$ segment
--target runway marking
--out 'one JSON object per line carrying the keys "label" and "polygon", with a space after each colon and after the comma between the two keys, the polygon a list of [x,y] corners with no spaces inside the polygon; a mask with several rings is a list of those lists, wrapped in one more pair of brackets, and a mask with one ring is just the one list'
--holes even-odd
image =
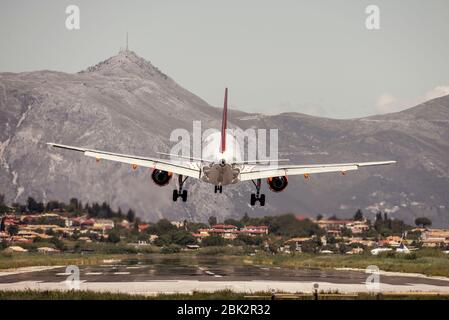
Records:
{"label": "runway marking", "polygon": [[89,272],[85,273],[85,275],[101,275],[104,273],[102,272]]}
{"label": "runway marking", "polygon": [[214,277],[220,278],[224,276],[216,274],[215,273]]}
{"label": "runway marking", "polygon": [[141,269],[145,267],[146,266],[130,266],[126,267],[126,269]]}
{"label": "runway marking", "polygon": [[72,275],[72,273],[68,273],[64,272],[65,273],[56,273],[56,275],[61,276],[68,276]]}
{"label": "runway marking", "polygon": [[214,273],[210,271],[207,270],[204,272],[210,275],[214,275]]}
{"label": "runway marking", "polygon": [[115,275],[126,275],[130,274],[130,272],[114,272]]}

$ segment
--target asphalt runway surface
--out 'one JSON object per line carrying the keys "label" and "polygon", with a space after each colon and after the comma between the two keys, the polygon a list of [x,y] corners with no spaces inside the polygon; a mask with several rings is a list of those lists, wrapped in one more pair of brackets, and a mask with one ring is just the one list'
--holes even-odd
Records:
{"label": "asphalt runway surface", "polygon": [[[375,290],[389,292],[406,292],[417,291],[449,293],[449,279],[414,275],[401,275],[393,273],[383,273],[379,275],[380,285],[378,289],[366,286],[367,277],[371,275],[361,271],[347,270],[291,269],[253,265],[228,265],[222,261],[213,258],[193,259],[158,259],[122,261],[94,266],[79,266],[80,289],[146,294],[169,293],[188,293],[194,291],[211,291],[227,289],[249,292],[262,291],[305,292],[313,292],[314,285],[318,284],[319,289],[327,291],[336,290],[340,292],[365,292]],[[64,290],[68,285],[67,279],[73,274],[67,272],[66,267],[44,267],[38,270],[25,268],[14,272],[0,272],[0,290],[36,289],[41,290],[60,289]]]}

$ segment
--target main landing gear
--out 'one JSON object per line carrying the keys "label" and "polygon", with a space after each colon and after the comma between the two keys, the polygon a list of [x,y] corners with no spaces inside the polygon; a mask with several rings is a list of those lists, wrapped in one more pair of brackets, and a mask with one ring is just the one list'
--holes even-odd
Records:
{"label": "main landing gear", "polygon": [[178,175],[178,179],[179,189],[177,190],[173,190],[173,201],[177,202],[178,197],[181,197],[183,202],[186,202],[187,200],[187,190],[183,190],[183,185],[187,179],[188,177],[183,178],[183,176],[182,175]]}
{"label": "main landing gear", "polygon": [[217,186],[218,185],[214,186],[214,193],[220,193],[221,195],[223,188],[221,185]]}
{"label": "main landing gear", "polygon": [[254,206],[257,201],[259,201],[261,207],[265,205],[265,194],[260,194],[261,184],[261,179],[257,179],[256,182],[253,179],[252,181],[256,188],[256,194],[252,193],[251,196],[250,202],[251,206]]}

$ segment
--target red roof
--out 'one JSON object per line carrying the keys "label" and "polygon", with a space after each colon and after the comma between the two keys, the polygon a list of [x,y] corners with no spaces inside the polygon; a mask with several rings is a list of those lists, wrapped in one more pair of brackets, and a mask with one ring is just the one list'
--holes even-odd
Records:
{"label": "red roof", "polygon": [[263,230],[241,230],[240,233],[245,233],[260,234],[264,234],[267,232]]}
{"label": "red roof", "polygon": [[145,231],[147,228],[148,230],[149,224],[141,224],[139,225],[138,226],[139,232]]}
{"label": "red roof", "polygon": [[214,229],[237,229],[237,227],[233,225],[218,224],[211,227]]}
{"label": "red roof", "polygon": [[90,219],[84,221],[80,224],[83,225],[94,225],[95,221],[96,220]]}
{"label": "red roof", "polygon": [[250,226],[245,226],[246,229],[268,229],[268,226],[263,225],[259,226],[255,226],[249,225]]}

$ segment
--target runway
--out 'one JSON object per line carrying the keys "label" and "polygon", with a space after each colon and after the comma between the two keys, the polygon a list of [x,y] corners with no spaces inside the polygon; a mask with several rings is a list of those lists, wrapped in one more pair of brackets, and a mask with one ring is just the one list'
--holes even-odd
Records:
{"label": "runway", "polygon": [[40,267],[24,268],[12,271],[0,272],[0,290],[22,290],[26,289],[43,290],[70,290],[75,285],[75,289],[150,295],[154,295],[162,293],[190,293],[194,291],[202,291],[209,292],[228,289],[238,292],[272,291],[294,293],[300,292],[311,293],[318,284],[318,290],[326,292],[333,291],[344,293],[367,292],[430,292],[449,293],[449,278],[441,278],[391,273],[381,273],[379,277],[380,283],[378,287],[372,285],[366,286],[366,280],[369,275],[361,271],[347,270],[290,269],[252,265],[245,265],[241,266],[229,265],[215,258],[203,258],[175,259],[167,257],[108,263],[96,266],[80,266],[79,282],[67,282],[71,274],[67,272],[66,267]]}

